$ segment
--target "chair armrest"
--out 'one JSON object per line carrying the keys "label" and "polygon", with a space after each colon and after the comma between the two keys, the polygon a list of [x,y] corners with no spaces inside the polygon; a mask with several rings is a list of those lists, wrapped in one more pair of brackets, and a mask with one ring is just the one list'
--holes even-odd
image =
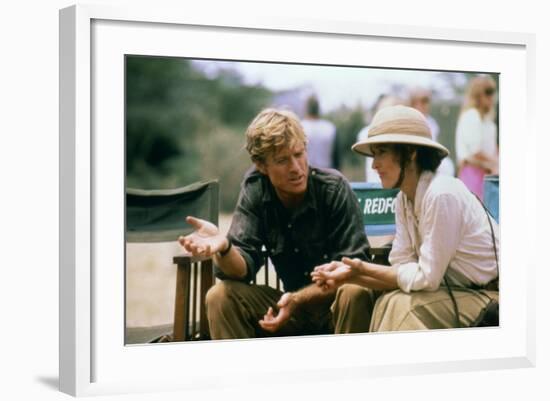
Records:
{"label": "chair armrest", "polygon": [[389,260],[388,260],[390,252],[392,248],[392,244],[390,243],[382,246],[376,247],[371,247],[370,249],[371,261],[374,263],[385,265],[389,265]]}
{"label": "chair armrest", "polygon": [[381,256],[389,256],[389,254],[391,250],[391,244],[390,246],[386,246],[373,248],[371,246],[370,251],[370,253],[371,255],[376,257]]}
{"label": "chair armrest", "polygon": [[190,254],[181,254],[183,255],[174,256],[173,258],[173,262],[174,264],[189,263],[193,263],[205,261],[213,258],[209,257],[199,256],[193,256]]}

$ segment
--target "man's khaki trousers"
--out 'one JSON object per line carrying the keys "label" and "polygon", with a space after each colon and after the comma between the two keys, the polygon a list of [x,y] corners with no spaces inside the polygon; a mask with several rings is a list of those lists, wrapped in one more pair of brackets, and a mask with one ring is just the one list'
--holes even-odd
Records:
{"label": "man's khaki trousers", "polygon": [[[442,288],[434,292],[423,291],[408,294],[398,290],[388,292],[376,291],[352,284],[343,285],[337,291],[335,296],[327,298],[326,302],[313,305],[306,305],[297,309],[292,317],[282,329],[276,333],[268,333],[260,327],[259,322],[271,306],[277,313],[277,304],[283,293],[268,286],[247,284],[239,281],[223,280],[212,287],[207,294],[206,301],[207,315],[212,339],[232,339],[276,336],[353,333],[361,333],[373,331],[419,330],[426,329],[451,328],[456,326],[456,316],[451,299],[446,289]],[[488,303],[488,297],[477,291],[457,289],[453,293],[458,305],[461,326],[466,327],[474,321],[483,307]],[[484,292],[491,297],[498,300],[498,292]]]}

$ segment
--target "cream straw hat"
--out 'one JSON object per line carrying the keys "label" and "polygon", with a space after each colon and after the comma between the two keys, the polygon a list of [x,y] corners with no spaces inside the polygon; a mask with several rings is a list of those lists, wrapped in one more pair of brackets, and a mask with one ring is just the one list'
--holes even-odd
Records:
{"label": "cream straw hat", "polygon": [[368,156],[373,157],[371,145],[378,144],[407,144],[430,147],[437,150],[442,158],[448,156],[449,152],[445,147],[432,139],[431,132],[427,122],[423,114],[414,108],[399,105],[384,108],[376,113],[368,130],[368,138],[353,145],[352,148],[355,152]]}

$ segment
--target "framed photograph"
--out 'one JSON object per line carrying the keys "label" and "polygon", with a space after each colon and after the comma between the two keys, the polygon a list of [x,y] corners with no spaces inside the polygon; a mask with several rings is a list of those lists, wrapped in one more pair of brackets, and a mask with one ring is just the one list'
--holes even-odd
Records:
{"label": "framed photograph", "polygon": [[[536,215],[528,188],[534,188],[533,162],[525,151],[535,140],[529,112],[534,109],[534,39],[533,35],[303,20],[253,19],[227,20],[221,17],[133,8],[122,9],[78,5],[60,11],[60,390],[73,395],[84,395],[198,389],[232,386],[244,376],[258,384],[276,381],[318,380],[477,370],[533,366],[535,352],[534,329],[534,247],[528,235],[535,232]],[[147,298],[150,287],[129,283],[129,265],[135,255],[127,246],[127,187],[154,187],[164,172],[185,168],[184,184],[216,177],[225,172],[228,182],[246,166],[246,153],[222,160],[211,149],[243,147],[244,132],[239,139],[229,128],[210,129],[207,149],[190,146],[197,142],[188,131],[187,148],[167,140],[156,144],[163,149],[186,149],[187,160],[212,164],[212,177],[194,174],[190,165],[148,171],[130,149],[130,132],[155,130],[134,115],[142,116],[135,89],[138,85],[174,85],[153,79],[149,84],[139,80],[158,65],[177,62],[179,80],[182,64],[199,85],[236,84],[249,87],[250,110],[278,102],[288,105],[297,101],[294,111],[300,115],[305,97],[312,93],[323,96],[322,85],[345,87],[335,100],[321,96],[321,105],[327,110],[371,109],[379,92],[363,93],[360,86],[373,89],[366,76],[375,72],[392,82],[382,90],[399,98],[404,87],[428,85],[425,77],[439,74],[451,80],[438,91],[442,111],[456,106],[444,92],[462,79],[482,73],[492,76],[498,86],[498,127],[500,170],[500,327],[402,332],[289,337],[222,341],[188,341],[150,344],[147,336],[129,341],[129,328],[165,323],[136,313],[129,305]],[[266,79],[300,74],[323,77],[319,81],[300,79],[284,89],[269,86]],[[352,182],[363,179],[363,168],[350,164],[344,169]],[[205,94],[196,89],[187,95],[204,105],[212,105],[211,99],[197,99]],[[208,116],[209,109],[197,107],[187,112]],[[352,114],[334,112],[330,118],[345,120]],[[452,148],[454,139],[443,135],[441,141]],[[175,268],[169,260],[166,269],[174,280]],[[175,186],[166,172],[164,187]],[[159,307],[172,313],[168,300]],[[191,88],[191,81],[184,81],[182,88]],[[221,202],[235,202],[231,194]],[[168,126],[178,119],[163,120]]]}

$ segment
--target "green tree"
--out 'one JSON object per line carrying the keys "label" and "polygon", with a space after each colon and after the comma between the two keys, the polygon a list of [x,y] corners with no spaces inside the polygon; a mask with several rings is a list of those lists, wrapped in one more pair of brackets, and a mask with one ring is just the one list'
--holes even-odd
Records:
{"label": "green tree", "polygon": [[221,71],[215,78],[208,77],[201,71],[195,68],[190,60],[178,58],[127,56],[126,61],[126,168],[127,186],[142,188],[170,188],[183,186],[199,180],[220,179],[222,211],[232,210],[235,204],[242,175],[250,163],[241,151],[246,127],[259,110],[270,103],[272,96],[270,91],[260,86],[245,85],[237,72],[229,69]]}

